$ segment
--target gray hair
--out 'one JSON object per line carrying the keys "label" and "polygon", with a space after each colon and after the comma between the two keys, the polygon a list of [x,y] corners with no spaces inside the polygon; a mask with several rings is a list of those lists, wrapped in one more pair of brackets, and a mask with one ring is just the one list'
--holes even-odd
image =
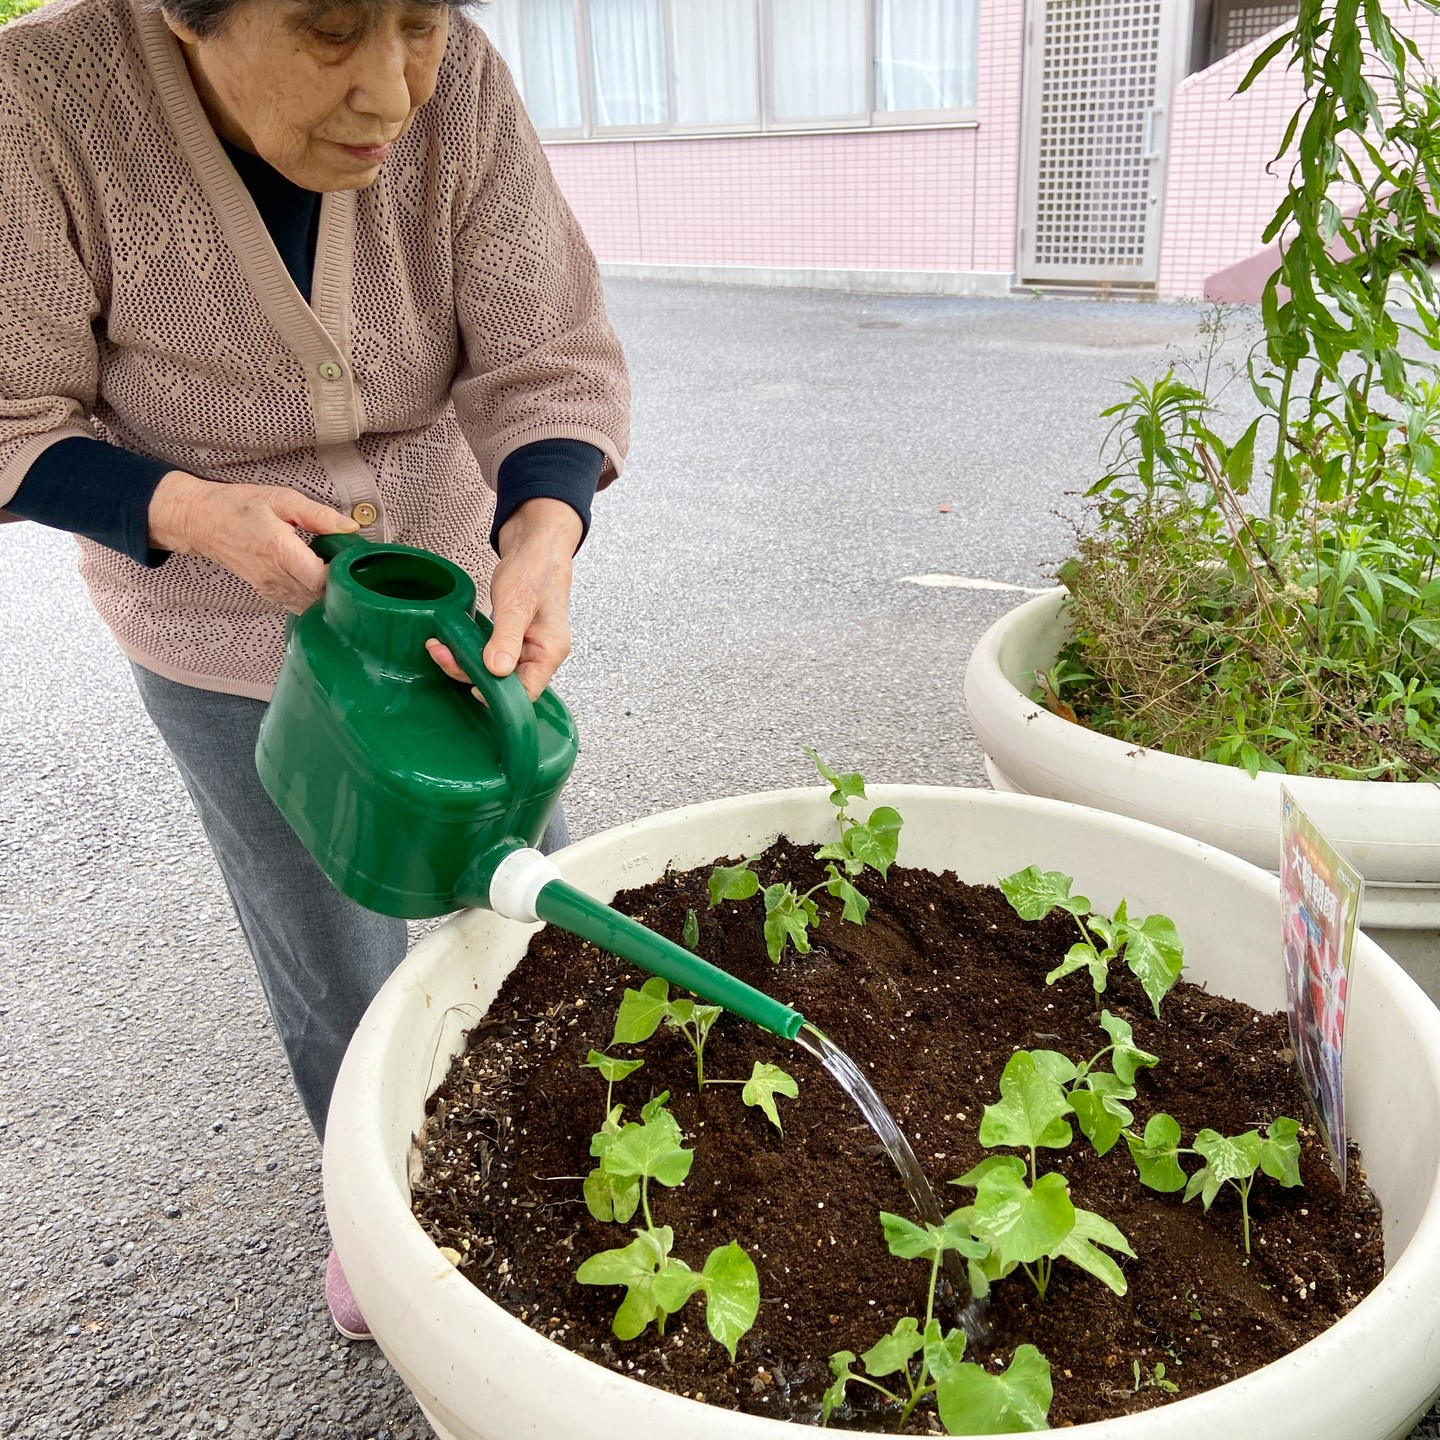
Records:
{"label": "gray hair", "polygon": [[[173,20],[203,39],[213,38],[223,31],[240,0],[156,0],[157,6]],[[317,19],[328,12],[336,10],[359,10],[373,14],[389,5],[398,4],[401,0],[301,0],[309,17]],[[475,7],[476,0],[404,0],[407,3],[455,9]]]}

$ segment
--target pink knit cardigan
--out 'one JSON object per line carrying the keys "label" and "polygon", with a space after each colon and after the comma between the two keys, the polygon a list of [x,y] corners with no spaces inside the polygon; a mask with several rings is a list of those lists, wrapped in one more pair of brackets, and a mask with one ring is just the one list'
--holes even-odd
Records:
{"label": "pink knit cardigan", "polygon": [[[366,535],[433,548],[467,568],[488,595],[493,478],[506,454],[531,441],[564,437],[593,443],[607,455],[603,484],[619,472],[627,439],[628,385],[622,353],[606,319],[595,261],[555,183],[505,67],[475,23],[456,13],[436,92],[369,189],[324,195],[310,303],[298,292],[204,113],[177,43],[148,0],[57,0],[0,30],[0,502],[3,506],[44,448],[67,436],[92,434],[211,480],[285,484],[346,512],[375,507]],[[283,615],[224,569],[200,557],[174,555],[155,570],[82,539],[80,568],[96,607],[128,657],[166,677],[213,690],[267,699],[282,655]]]}

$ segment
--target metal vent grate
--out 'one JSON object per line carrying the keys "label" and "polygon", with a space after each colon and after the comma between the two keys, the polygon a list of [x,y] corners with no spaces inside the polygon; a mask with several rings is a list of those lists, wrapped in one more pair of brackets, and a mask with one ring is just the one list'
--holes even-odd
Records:
{"label": "metal vent grate", "polygon": [[1276,28],[1294,21],[1299,11],[1299,0],[1265,0],[1261,3],[1246,3],[1242,0],[1235,3],[1218,5],[1215,14],[1215,26],[1211,52],[1211,64]]}
{"label": "metal vent grate", "polygon": [[1140,278],[1147,259],[1155,137],[1147,132],[1154,123],[1160,54],[1165,0],[1045,0],[1043,15],[1042,80],[1036,142],[1033,226],[1028,268],[1035,274],[1070,272],[1085,275],[1103,273],[1115,279]]}

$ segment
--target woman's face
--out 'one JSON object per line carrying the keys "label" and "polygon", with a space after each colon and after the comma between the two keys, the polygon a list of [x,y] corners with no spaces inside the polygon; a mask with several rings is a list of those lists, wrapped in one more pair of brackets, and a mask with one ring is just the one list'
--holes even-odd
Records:
{"label": "woman's face", "polygon": [[339,3],[321,9],[305,0],[239,0],[221,33],[205,40],[166,17],[184,50],[198,93],[214,126],[223,137],[264,159],[297,185],[318,192],[368,187],[375,180],[393,145],[408,129],[418,108],[432,96],[448,35],[449,7],[417,0],[385,0],[380,5]]}

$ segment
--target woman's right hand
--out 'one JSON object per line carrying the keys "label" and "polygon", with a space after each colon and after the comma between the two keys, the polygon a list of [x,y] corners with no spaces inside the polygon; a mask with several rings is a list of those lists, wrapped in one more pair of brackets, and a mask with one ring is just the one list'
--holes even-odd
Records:
{"label": "woman's right hand", "polygon": [[326,565],[296,533],[297,527],[311,534],[352,533],[360,528],[352,519],[287,487],[209,482],[177,469],[163,476],[154,492],[149,509],[149,538],[154,547],[177,553],[202,555],[220,564],[256,590],[265,599],[297,614],[323,594]]}

